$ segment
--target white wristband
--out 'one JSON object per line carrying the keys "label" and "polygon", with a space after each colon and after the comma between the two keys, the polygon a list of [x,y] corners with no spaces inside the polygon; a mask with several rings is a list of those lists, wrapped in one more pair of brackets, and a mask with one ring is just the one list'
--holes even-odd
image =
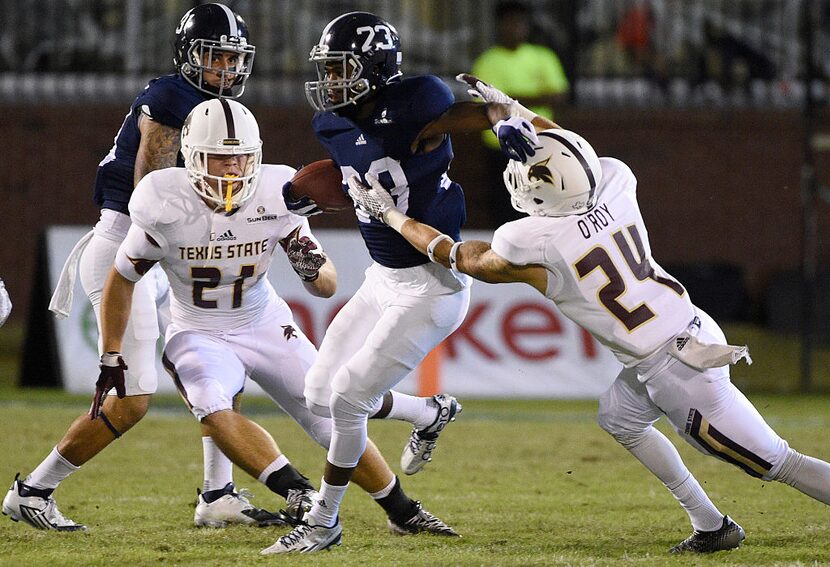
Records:
{"label": "white wristband", "polygon": [[398,232],[400,232],[402,226],[410,217],[395,208],[391,208],[383,213],[383,222]]}
{"label": "white wristband", "polygon": [[459,273],[456,265],[457,259],[456,261],[456,256],[459,248],[463,243],[463,241],[459,241],[454,243],[450,251],[449,258],[450,265],[450,269],[454,272]]}
{"label": "white wristband", "polygon": [[431,262],[439,263],[434,256],[434,249],[441,241],[446,240],[453,242],[452,238],[447,235],[442,233],[437,236],[428,244],[427,249],[427,254]]}
{"label": "white wristband", "polygon": [[509,112],[511,116],[518,116],[524,118],[530,122],[539,115],[538,114],[528,109],[521,104],[517,101],[513,100],[509,107]]}

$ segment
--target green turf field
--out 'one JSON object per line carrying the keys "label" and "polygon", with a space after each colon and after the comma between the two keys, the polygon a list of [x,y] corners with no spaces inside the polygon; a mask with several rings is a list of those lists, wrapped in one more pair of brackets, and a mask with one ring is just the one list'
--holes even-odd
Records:
{"label": "green turf field", "polygon": [[[466,401],[464,415],[443,435],[433,463],[418,475],[402,480],[410,495],[423,500],[428,509],[455,527],[464,537],[458,540],[424,536],[398,538],[386,532],[384,513],[354,486],[348,493],[342,514],[345,529],[342,547],[313,556],[261,557],[258,552],[288,530],[281,528],[196,529],[192,525],[195,490],[201,483],[201,447],[197,425],[175,398],[158,398],[152,412],[131,432],[65,482],[55,494],[66,516],[89,524],[89,533],[63,534],[39,531],[0,517],[0,565],[240,565],[277,563],[295,565],[604,565],[817,565],[830,563],[828,508],[785,486],[760,482],[682,445],[680,451],[720,509],[745,527],[748,539],[740,550],[703,557],[672,557],[666,550],[690,533],[685,515],[669,493],[592,421],[596,402],[510,401]],[[4,388],[0,392],[0,480],[6,485],[18,470],[26,474],[45,455],[88,400],[51,391],[28,391]],[[830,457],[828,397],[751,397],[768,421],[797,448],[816,456]],[[263,399],[242,408],[270,431],[293,462],[316,482],[321,477],[324,455],[294,423],[274,412]],[[394,466],[409,431],[403,423],[371,423],[370,432]],[[237,469],[236,482],[256,493],[254,503],[274,509],[281,504],[264,489]]]}

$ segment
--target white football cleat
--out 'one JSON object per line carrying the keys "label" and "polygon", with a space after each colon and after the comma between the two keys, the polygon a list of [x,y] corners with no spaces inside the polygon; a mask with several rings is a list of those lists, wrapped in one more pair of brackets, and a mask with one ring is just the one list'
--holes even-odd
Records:
{"label": "white football cleat", "polygon": [[298,525],[288,534],[279,538],[273,545],[260,551],[262,555],[296,552],[303,553],[311,553],[329,549],[333,546],[340,545],[342,536],[342,527],[338,517],[334,526],[329,528],[322,526],[303,524]]}
{"label": "white football cleat", "polygon": [[403,451],[401,458],[401,467],[404,473],[408,475],[416,474],[430,461],[437,442],[438,437],[448,423],[455,421],[456,416],[461,413],[462,407],[455,397],[444,394],[439,394],[432,397],[432,401],[438,406],[438,412],[434,422],[422,430],[413,429],[408,442]]}
{"label": "white football cleat", "polygon": [[252,494],[244,489],[239,492],[235,492],[233,483],[229,483],[223,489],[224,494],[211,502],[207,502],[202,493],[198,491],[197,504],[194,516],[194,524],[198,527],[223,528],[231,524],[264,526],[281,525],[287,525],[286,520],[281,516],[253,506],[248,499]]}
{"label": "white football cleat", "polygon": [[51,495],[54,490],[46,489],[36,489],[28,486],[18,479],[18,473],[4,499],[2,505],[2,514],[9,516],[14,521],[22,521],[37,529],[63,531],[78,531],[87,529],[85,525],[76,523],[63,516],[59,510],[55,501]]}

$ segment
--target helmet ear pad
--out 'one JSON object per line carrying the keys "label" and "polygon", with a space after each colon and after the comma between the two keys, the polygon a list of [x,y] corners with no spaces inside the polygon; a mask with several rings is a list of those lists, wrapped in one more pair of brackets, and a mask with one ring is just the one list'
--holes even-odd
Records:
{"label": "helmet ear pad", "polygon": [[516,210],[532,215],[545,216],[561,216],[586,212],[594,207],[596,190],[602,179],[602,169],[597,154],[587,141],[574,132],[561,129],[550,129],[538,133],[539,143],[535,154],[524,163],[511,160],[504,172],[504,182],[511,196],[511,203]]}

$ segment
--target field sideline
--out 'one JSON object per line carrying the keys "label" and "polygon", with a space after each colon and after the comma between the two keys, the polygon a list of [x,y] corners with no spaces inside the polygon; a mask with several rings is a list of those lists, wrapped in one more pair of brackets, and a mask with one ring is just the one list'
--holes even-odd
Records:
{"label": "field sideline", "polygon": [[[666,550],[689,534],[686,516],[668,492],[594,423],[595,401],[466,401],[464,414],[442,439],[432,464],[418,475],[402,479],[408,492],[465,536],[459,540],[420,536],[400,538],[386,532],[384,514],[355,486],[348,492],[342,516],[345,528],[343,545],[330,553],[286,558],[262,557],[257,553],[285,532],[285,528],[206,530],[191,525],[196,488],[201,485],[201,446],[195,422],[174,398],[158,398],[150,414],[131,432],[62,485],[56,495],[64,514],[91,527],[85,535],[42,532],[0,517],[0,565],[242,565],[287,562],[293,565],[515,565],[797,565],[830,564],[828,508],[783,485],[758,482],[726,464],[704,457],[683,444],[679,451],[721,510],[735,518],[748,532],[742,549],[705,557],[670,557]],[[52,447],[73,417],[88,404],[88,399],[52,391],[31,391],[1,388],[0,481],[5,489],[17,471],[28,472]],[[768,421],[800,451],[826,458],[830,457],[828,397],[751,396]],[[318,484],[325,456],[292,421],[274,412],[266,400],[252,400],[242,409],[271,431],[293,463]],[[397,470],[398,455],[409,432],[404,423],[371,423],[370,433]],[[238,469],[234,480],[255,492],[255,504],[276,509],[281,503]]]}

